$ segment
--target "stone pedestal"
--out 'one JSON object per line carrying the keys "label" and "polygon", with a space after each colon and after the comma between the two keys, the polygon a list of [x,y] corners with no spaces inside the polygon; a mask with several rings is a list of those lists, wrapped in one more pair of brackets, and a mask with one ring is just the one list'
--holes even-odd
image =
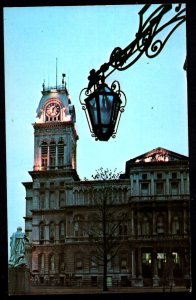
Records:
{"label": "stone pedestal", "polygon": [[16,294],[28,294],[30,291],[30,270],[26,268],[9,268],[8,271],[8,283],[9,295]]}
{"label": "stone pedestal", "polygon": [[159,275],[154,275],[153,280],[153,287],[159,287],[160,279],[158,276]]}
{"label": "stone pedestal", "polygon": [[131,285],[134,287],[143,287],[143,280],[142,276],[138,276],[137,279],[135,276],[134,278],[132,277],[131,281]]}

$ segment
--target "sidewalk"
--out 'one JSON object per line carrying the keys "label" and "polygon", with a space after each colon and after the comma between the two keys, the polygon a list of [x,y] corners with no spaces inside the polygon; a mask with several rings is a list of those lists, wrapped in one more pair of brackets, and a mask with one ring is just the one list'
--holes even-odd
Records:
{"label": "sidewalk", "polygon": [[108,294],[129,293],[164,293],[172,292],[170,293],[176,292],[189,293],[189,290],[184,287],[177,287],[177,286],[172,288],[172,291],[170,291],[169,287],[165,288],[165,291],[163,291],[163,287],[159,287],[155,288],[151,287],[144,287],[140,288],[130,287],[117,287],[109,288],[108,292],[103,292],[101,288],[94,287],[86,287],[74,288],[66,287],[46,286],[32,286],[30,291],[29,294],[36,295],[44,295],[42,294],[48,295],[52,295],[77,294]]}

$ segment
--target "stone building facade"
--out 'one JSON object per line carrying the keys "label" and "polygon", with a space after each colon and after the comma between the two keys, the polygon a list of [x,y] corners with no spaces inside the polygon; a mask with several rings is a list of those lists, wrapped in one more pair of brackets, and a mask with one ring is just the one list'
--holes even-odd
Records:
{"label": "stone building facade", "polygon": [[[53,89],[43,87],[42,96],[37,109],[37,118],[34,124],[34,168],[29,173],[33,181],[23,183],[26,190],[26,204],[25,231],[30,241],[26,248],[28,262],[34,284],[45,285],[80,286],[88,285],[95,286],[102,284],[103,276],[103,267],[97,254],[97,249],[91,238],[88,229],[95,225],[95,220],[99,210],[99,202],[100,196],[103,191],[103,181],[81,181],[77,173],[76,166],[76,152],[78,136],[75,127],[75,112],[65,85]],[[176,284],[184,284],[186,279],[190,278],[189,198],[189,174],[188,157],[176,153],[162,148],[157,148],[149,152],[127,161],[125,171],[116,182],[109,181],[113,188],[112,196],[113,201],[109,204],[113,217],[112,222],[117,223],[119,212],[126,212],[126,217],[121,220],[113,233],[119,245],[117,252],[108,259],[107,272],[107,278],[108,286],[114,285],[145,286],[158,286],[169,280],[174,280]]]}

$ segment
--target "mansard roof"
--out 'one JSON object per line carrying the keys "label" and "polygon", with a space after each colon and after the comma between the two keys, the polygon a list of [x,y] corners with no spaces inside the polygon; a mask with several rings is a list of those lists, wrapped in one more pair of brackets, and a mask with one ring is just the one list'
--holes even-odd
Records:
{"label": "mansard roof", "polygon": [[177,163],[186,162],[188,165],[188,157],[184,155],[171,151],[161,147],[159,147],[152,150],[141,155],[131,159],[126,162],[126,167],[125,174],[121,174],[121,178],[125,178],[127,177],[131,167],[155,165]]}

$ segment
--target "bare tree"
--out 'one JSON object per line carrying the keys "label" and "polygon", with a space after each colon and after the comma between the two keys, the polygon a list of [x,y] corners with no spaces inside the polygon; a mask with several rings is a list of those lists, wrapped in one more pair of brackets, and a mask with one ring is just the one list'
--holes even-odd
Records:
{"label": "bare tree", "polygon": [[108,266],[109,262],[112,262],[119,250],[122,245],[119,238],[119,231],[122,231],[122,225],[126,222],[128,217],[128,213],[127,206],[122,205],[122,201],[123,202],[127,201],[127,197],[119,200],[119,190],[122,189],[122,182],[119,178],[120,174],[115,169],[113,173],[110,169],[103,170],[101,167],[100,169],[96,171],[96,174],[92,176],[96,184],[94,184],[92,194],[93,201],[95,209],[93,215],[93,219],[89,221],[87,225],[88,229],[88,233],[89,239],[96,250],[96,255],[94,255],[95,263],[103,267],[103,291],[106,291],[108,288],[107,284]]}

